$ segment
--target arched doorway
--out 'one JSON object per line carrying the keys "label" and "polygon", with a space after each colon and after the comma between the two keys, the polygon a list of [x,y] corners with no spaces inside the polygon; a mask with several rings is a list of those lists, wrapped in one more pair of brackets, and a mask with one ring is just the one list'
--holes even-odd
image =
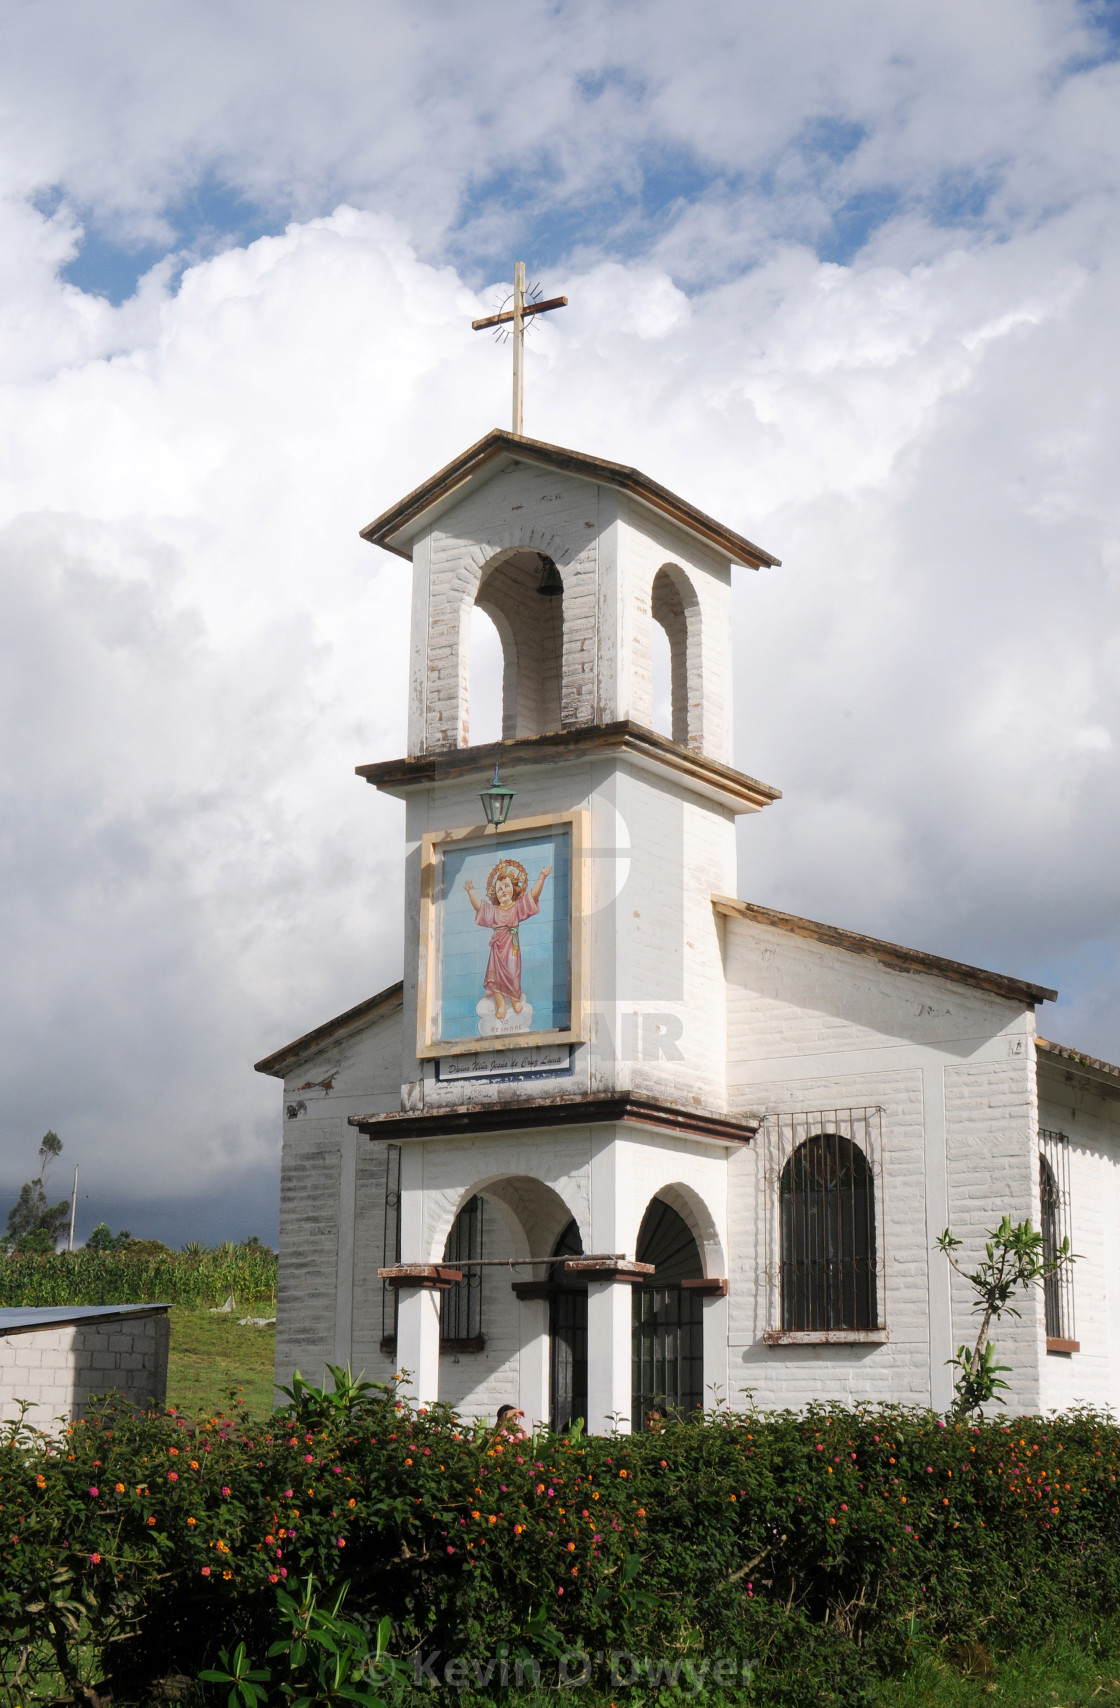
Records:
{"label": "arched doorway", "polygon": [[703,1347],[702,1302],[696,1291],[681,1286],[684,1281],[702,1279],[703,1270],[698,1246],[685,1220],[665,1200],[654,1198],[648,1207],[639,1232],[636,1260],[656,1265],[651,1284],[633,1287],[632,1372],[631,1429],[642,1430],[651,1411],[685,1417],[703,1404]]}
{"label": "arched doorway", "polygon": [[574,1418],[587,1418],[587,1343],[588,1297],[586,1283],[577,1283],[565,1277],[562,1259],[583,1255],[583,1244],[576,1221],[572,1219],[560,1233],[551,1255],[559,1261],[553,1266],[549,1286],[550,1377],[550,1427],[557,1434],[568,1428]]}

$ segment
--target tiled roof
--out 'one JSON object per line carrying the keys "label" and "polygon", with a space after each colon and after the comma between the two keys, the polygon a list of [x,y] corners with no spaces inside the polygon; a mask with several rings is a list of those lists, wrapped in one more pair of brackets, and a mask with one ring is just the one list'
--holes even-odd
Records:
{"label": "tiled roof", "polygon": [[1120,1080],[1120,1067],[1106,1061],[1086,1055],[1071,1048],[1042,1038],[1036,1038],[1037,1048],[1055,1057],[1080,1067],[1093,1070],[1104,1075]]}

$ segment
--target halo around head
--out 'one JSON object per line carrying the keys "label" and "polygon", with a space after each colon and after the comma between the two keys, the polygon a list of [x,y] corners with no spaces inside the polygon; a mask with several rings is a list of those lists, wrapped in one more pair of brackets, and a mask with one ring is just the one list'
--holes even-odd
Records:
{"label": "halo around head", "polygon": [[486,897],[493,903],[497,904],[496,885],[501,878],[508,877],[513,885],[514,900],[519,899],[525,892],[528,886],[528,876],[525,866],[515,859],[505,858],[498,862],[489,873],[486,882]]}

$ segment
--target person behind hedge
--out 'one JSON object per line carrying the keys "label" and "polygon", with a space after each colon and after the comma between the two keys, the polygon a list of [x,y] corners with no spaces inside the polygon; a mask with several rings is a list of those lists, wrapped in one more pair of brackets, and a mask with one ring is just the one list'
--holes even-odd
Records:
{"label": "person behind hedge", "polygon": [[524,1418],[524,1411],[505,1403],[498,1409],[495,1427],[495,1434],[511,1441],[526,1439],[525,1432],[517,1420]]}

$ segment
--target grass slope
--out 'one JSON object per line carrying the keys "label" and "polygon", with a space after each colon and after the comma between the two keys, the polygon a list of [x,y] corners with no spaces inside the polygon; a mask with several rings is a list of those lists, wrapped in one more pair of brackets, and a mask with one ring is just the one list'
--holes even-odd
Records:
{"label": "grass slope", "polygon": [[998,1648],[991,1654],[978,1643],[919,1658],[911,1670],[882,1686],[876,1696],[876,1708],[976,1708],[993,1702],[1005,1708],[1083,1708],[1120,1702],[1120,1620],[1101,1621],[1055,1632],[1050,1644],[1010,1651]]}
{"label": "grass slope", "polygon": [[257,1417],[268,1416],[273,1408],[273,1365],[275,1349],[275,1330],[240,1326],[235,1316],[217,1315],[184,1307],[175,1307],[170,1311],[171,1331],[167,1405],[188,1415],[210,1415],[229,1406],[231,1394],[242,1401],[247,1412]]}

